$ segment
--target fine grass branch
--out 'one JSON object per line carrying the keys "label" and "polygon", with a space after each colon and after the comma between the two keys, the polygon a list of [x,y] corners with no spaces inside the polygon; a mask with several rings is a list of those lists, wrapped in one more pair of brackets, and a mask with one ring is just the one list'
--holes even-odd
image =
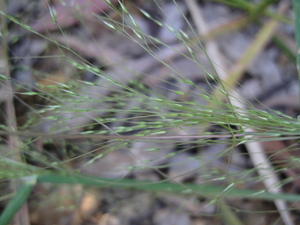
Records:
{"label": "fine grass branch", "polygon": [[[217,113],[214,107],[209,108],[209,106],[203,109],[202,105],[191,101],[176,101],[168,99],[162,96],[150,97],[144,94],[143,91],[138,91],[112,79],[106,76],[106,74],[95,66],[81,62],[80,63],[72,59],[67,59],[71,64],[78,69],[84,71],[89,71],[110,82],[122,89],[121,93],[124,95],[124,100],[119,96],[104,98],[100,101],[107,102],[118,101],[120,105],[126,103],[127,98],[137,97],[142,102],[149,101],[156,107],[167,106],[169,111],[165,112],[157,111],[157,108],[151,107],[146,110],[137,109],[131,110],[127,110],[128,113],[135,113],[135,118],[149,118],[154,117],[160,119],[156,121],[141,120],[143,121],[133,121],[131,127],[121,127],[114,129],[118,136],[110,135],[111,131],[100,130],[100,131],[86,130],[77,137],[82,138],[87,138],[104,139],[109,138],[132,139],[145,138],[156,139],[155,134],[159,133],[162,134],[166,133],[166,128],[174,128],[178,126],[192,126],[197,124],[208,123],[224,127],[228,124],[235,126],[244,126],[256,128],[256,132],[249,134],[243,134],[241,130],[236,130],[232,137],[247,137],[247,139],[240,139],[238,143],[243,143],[247,141],[256,140],[266,141],[277,139],[293,139],[297,138],[300,128],[300,124],[297,119],[284,115],[274,111],[267,112],[249,108],[247,114],[239,114],[238,117],[231,115],[236,110],[228,109],[226,104],[206,94],[200,96],[213,104],[219,105],[223,109]],[[113,117],[101,119],[97,118],[97,123],[107,123],[115,120],[114,113],[121,112],[121,109],[102,109],[106,113],[112,113]],[[59,102],[43,109],[43,112],[47,111],[74,111],[75,109],[63,109]],[[38,35],[30,26],[26,25],[12,17],[1,11],[2,15],[6,16],[11,21],[20,25],[25,29]],[[63,84],[60,89],[71,96],[75,94],[69,90],[73,87],[67,84]],[[154,128],[146,132],[137,132],[135,136],[121,136],[128,132],[137,131],[145,128]],[[204,138],[209,139],[211,134],[207,133],[208,136],[194,135],[190,135],[190,138]],[[45,36],[40,36],[51,41],[55,45],[63,46],[57,42]],[[30,131],[24,130],[20,135],[24,136],[30,136]],[[158,138],[172,139],[181,137],[165,135],[167,136]],[[180,79],[180,81],[196,86],[192,81]],[[83,112],[93,110],[90,108],[77,109]],[[3,131],[3,133],[14,133],[9,128]],[[177,91],[176,95],[184,97],[184,93]],[[34,134],[31,136],[42,137],[43,135],[38,135]],[[65,47],[66,51],[75,51]],[[51,120],[58,119],[52,115]],[[55,101],[60,98],[54,97]],[[90,136],[85,136],[85,134],[90,134]],[[219,136],[225,135],[227,138],[226,133]],[[61,137],[69,138],[63,135]],[[147,117],[144,113],[148,113]],[[76,52],[73,54],[78,55]],[[39,94],[38,92],[33,94]],[[28,132],[28,135],[24,133]]]}

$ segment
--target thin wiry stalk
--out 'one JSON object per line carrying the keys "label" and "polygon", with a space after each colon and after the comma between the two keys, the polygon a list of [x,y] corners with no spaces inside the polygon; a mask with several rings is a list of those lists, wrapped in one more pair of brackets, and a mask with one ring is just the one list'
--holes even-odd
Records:
{"label": "thin wiry stalk", "polygon": [[[1,57],[4,62],[4,68],[2,68],[1,74],[5,74],[6,78],[5,83],[5,88],[7,96],[6,95],[5,105],[6,123],[9,128],[15,132],[18,130],[17,121],[14,103],[14,93],[11,81],[10,66],[8,48],[8,33],[7,22],[6,18],[2,15],[1,22],[1,32],[2,36],[1,45],[1,50],[2,52]],[[22,160],[21,153],[22,144],[21,141],[17,135],[8,135],[7,139],[9,152],[15,160],[20,161]],[[19,208],[20,210],[16,211],[15,218],[15,223],[18,225],[30,225],[29,219],[28,208],[26,202],[22,202]],[[11,181],[11,188],[14,192],[18,192],[22,185],[22,181],[16,180],[18,181]],[[0,9],[6,9],[6,5],[4,0],[1,0],[0,5]]]}

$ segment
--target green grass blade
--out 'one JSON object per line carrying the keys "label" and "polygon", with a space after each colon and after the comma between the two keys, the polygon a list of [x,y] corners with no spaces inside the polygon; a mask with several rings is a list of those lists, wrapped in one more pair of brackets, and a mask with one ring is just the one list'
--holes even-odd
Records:
{"label": "green grass blade", "polygon": [[[225,4],[229,6],[235,7],[240,9],[245,10],[251,13],[252,12],[256,10],[258,5],[262,6],[266,3],[260,4],[255,4],[249,1],[243,0],[233,0],[235,1],[229,0],[215,0],[213,1],[219,2]],[[290,19],[285,16],[273,12],[269,10],[265,10],[264,14],[277,20],[284,23],[290,24],[292,23]],[[296,1],[298,0],[294,0]]]}
{"label": "green grass blade", "polygon": [[243,225],[242,221],[240,220],[230,207],[231,206],[228,206],[226,202],[221,199],[220,200],[218,203],[219,206],[221,211],[221,215],[225,222],[225,224],[232,225]]}
{"label": "green grass blade", "polygon": [[20,187],[16,194],[10,201],[0,216],[0,225],[6,225],[10,223],[14,216],[16,214],[26,201],[32,191],[33,188],[35,184],[35,178],[30,177],[30,178],[23,183]]}
{"label": "green grass blade", "polygon": [[252,4],[246,1],[240,0],[215,0],[215,1],[226,4],[229,6],[235,7],[245,10],[249,11],[253,9],[255,7]]}
{"label": "green grass blade", "polygon": [[273,40],[273,41],[277,46],[277,47],[281,49],[284,54],[292,61],[296,63],[297,59],[297,56],[293,50],[286,44],[284,40],[279,37],[281,36],[274,36],[272,40]]}
{"label": "green grass blade", "polygon": [[61,184],[78,184],[95,186],[102,187],[127,188],[134,189],[149,191],[158,191],[175,193],[196,195],[216,198],[220,197],[229,198],[247,198],[256,199],[271,200],[280,199],[293,202],[300,201],[300,195],[280,193],[270,193],[265,191],[259,190],[253,190],[239,189],[232,187],[235,185],[229,185],[228,187],[224,187],[217,185],[197,184],[182,184],[167,182],[159,182],[141,181],[130,179],[112,179],[93,177],[78,175],[63,175],[49,174],[47,175],[42,175],[38,177],[38,182],[43,182]]}
{"label": "green grass blade", "polygon": [[268,7],[268,6],[272,4],[276,1],[278,0],[264,0],[262,1],[258,4],[254,8],[251,12],[250,10],[250,14],[252,18],[253,19],[255,20],[261,18],[261,15],[263,15]]}

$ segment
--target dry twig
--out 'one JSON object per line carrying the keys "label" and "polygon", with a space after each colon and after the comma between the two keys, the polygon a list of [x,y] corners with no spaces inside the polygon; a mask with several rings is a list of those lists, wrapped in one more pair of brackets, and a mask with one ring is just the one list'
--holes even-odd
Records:
{"label": "dry twig", "polygon": [[[211,41],[206,43],[207,53],[215,66],[216,71],[220,78],[225,84],[229,91],[229,101],[234,107],[240,109],[241,112],[245,113],[246,108],[239,95],[233,92],[232,90],[239,79],[257,54],[261,51],[276,29],[278,25],[278,21],[272,20],[264,26],[256,39],[243,56],[241,61],[235,65],[232,73],[227,74],[222,57],[215,42]],[[281,192],[279,180],[266,156],[260,142],[249,142],[245,143],[253,163],[257,169],[259,174],[263,180],[264,183],[269,192],[276,193]],[[191,13],[199,33],[205,33],[207,29],[200,9],[194,0],[186,0],[186,4],[187,4]],[[275,200],[275,204],[283,220],[286,225],[292,225],[294,224],[290,215],[285,201],[279,199]],[[280,8],[280,12],[287,8],[287,4],[282,4]],[[253,130],[244,126],[243,129],[247,132],[253,132]],[[240,98],[240,101],[236,100]]]}

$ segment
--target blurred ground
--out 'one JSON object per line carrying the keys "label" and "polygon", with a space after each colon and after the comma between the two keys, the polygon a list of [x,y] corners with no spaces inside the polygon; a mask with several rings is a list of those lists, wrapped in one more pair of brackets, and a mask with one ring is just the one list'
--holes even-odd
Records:
{"label": "blurred ground", "polygon": [[[72,0],[58,1],[10,0],[7,4],[7,12],[33,28],[43,36],[36,35],[23,29],[17,24],[9,22],[9,54],[15,94],[15,102],[18,126],[32,131],[46,133],[54,130],[71,133],[93,130],[104,130],[106,125],[118,131],[129,128],[127,118],[135,116],[134,112],[118,113],[112,115],[119,120],[107,123],[98,121],[109,116],[105,109],[119,105],[115,102],[88,101],[92,99],[102,99],[124,93],[108,81],[69,62],[71,59],[89,63],[101,69],[114,80],[137,89],[135,81],[140,81],[153,97],[160,95],[171,100],[178,100],[194,101],[204,106],[208,102],[199,95],[199,89],[188,83],[180,83],[174,77],[181,76],[197,85],[205,93],[211,93],[216,84],[207,85],[207,73],[214,72],[200,44],[196,45],[197,61],[190,60],[183,56],[188,50],[185,43],[177,38],[184,35],[181,30],[191,36],[195,35],[195,26],[189,9],[184,1],[145,1],[139,0],[123,1],[132,18],[121,14],[101,0]],[[97,152],[98,159],[91,156],[66,163],[66,167],[76,168],[85,174],[110,178],[129,177],[143,180],[160,181],[165,179],[181,183],[188,182],[201,183],[223,174],[232,174],[231,179],[242,179],[242,171],[253,167],[243,144],[224,156],[219,156],[232,146],[228,143],[208,144],[201,144],[189,139],[176,142],[157,142],[134,141],[111,148],[112,140],[94,141],[63,141],[35,142],[27,144],[37,152],[27,157],[28,163],[44,167],[43,160],[37,161],[41,152],[46,152],[50,157],[44,161],[54,159],[65,160],[89,152]],[[55,224],[60,225],[67,224],[132,225],[136,224],[183,225],[227,224],[219,205],[210,199],[191,196],[170,195],[117,189],[93,189],[77,185],[71,186],[38,185],[28,203],[31,224]],[[300,112],[299,87],[295,63],[295,48],[292,7],[289,7],[284,14],[286,21],[280,23],[279,28],[238,82],[236,88],[249,104],[261,109],[275,109],[294,117]],[[237,64],[245,51],[252,43],[260,29],[271,17],[262,15],[239,27],[231,28],[250,14],[246,11],[215,1],[197,1],[198,7],[202,10],[208,33],[203,35],[202,39],[212,40],[217,43],[227,70]],[[242,220],[243,224],[261,225],[266,224],[282,224],[273,203],[246,199],[226,202]],[[56,96],[55,101],[59,102],[65,111],[55,114],[60,120],[49,120],[49,115],[35,113],[54,103],[52,96]],[[297,150],[294,142],[281,141],[263,143],[266,152],[270,155],[291,145]],[[137,108],[148,109],[147,103],[137,98],[123,95],[126,105],[119,106],[124,110]],[[199,132],[198,126],[172,128],[167,132],[171,135],[187,135]],[[143,34],[161,40],[164,44],[141,40],[130,27],[134,20]],[[262,182],[253,182],[250,174],[240,185],[244,188],[263,188]],[[297,151],[285,152],[272,158],[275,166],[289,157],[298,155]],[[291,176],[298,177],[298,167],[292,168],[280,173],[281,179]],[[295,181],[283,187],[286,192],[295,193],[299,191],[299,182]],[[114,31],[111,24],[100,22],[102,16],[118,22],[122,30]],[[7,96],[3,84],[0,88],[0,101],[4,101]],[[74,94],[62,93],[59,88],[69,86],[68,91]],[[279,4],[275,3],[267,9],[275,11]],[[74,108],[92,110],[71,112]],[[118,9],[118,1],[112,1],[112,5]],[[295,210],[293,214],[295,218],[299,217],[299,211]],[[211,127],[211,131],[219,130],[219,127]],[[71,53],[69,49],[75,50],[76,54]],[[168,108],[160,108],[162,113]],[[160,27],[158,20],[165,25]],[[2,124],[5,118],[0,116]],[[217,185],[224,181],[216,181]]]}

